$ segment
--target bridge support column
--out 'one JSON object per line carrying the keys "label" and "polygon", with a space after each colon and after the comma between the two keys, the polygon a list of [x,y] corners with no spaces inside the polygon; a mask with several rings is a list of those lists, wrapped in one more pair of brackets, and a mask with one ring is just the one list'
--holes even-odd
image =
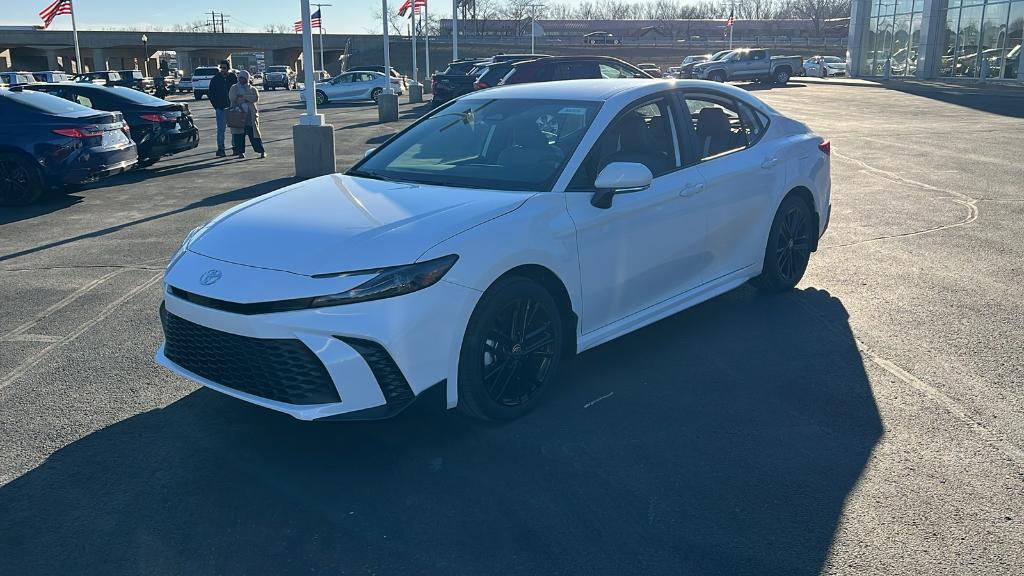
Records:
{"label": "bridge support column", "polygon": [[107,59],[105,50],[101,48],[93,48],[92,53],[93,63],[89,71],[99,71],[108,69]]}
{"label": "bridge support column", "polygon": [[47,66],[48,70],[55,71],[60,69],[58,58],[58,54],[57,50],[53,49],[47,49],[45,53],[47,61]]}
{"label": "bridge support column", "polygon": [[190,75],[193,69],[191,58],[191,51],[176,49],[177,68],[185,74]]}

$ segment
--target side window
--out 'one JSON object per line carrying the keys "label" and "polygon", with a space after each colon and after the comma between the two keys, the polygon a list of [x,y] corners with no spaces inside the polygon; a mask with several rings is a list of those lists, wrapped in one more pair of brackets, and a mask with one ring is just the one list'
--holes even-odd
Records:
{"label": "side window", "polygon": [[695,155],[703,160],[745,148],[748,144],[747,134],[744,127],[737,104],[729,97],[712,94],[694,94],[686,96],[686,103],[691,119],[698,148]]}
{"label": "side window", "polygon": [[600,73],[603,78],[632,78],[632,74],[626,73],[621,67],[614,65],[602,63],[603,64],[599,64]]}
{"label": "side window", "polygon": [[594,182],[599,172],[611,162],[629,162],[645,164],[656,178],[681,167],[681,157],[671,107],[667,98],[658,98],[639,105],[618,116],[600,136],[569,184],[569,190],[592,191]]}
{"label": "side window", "polygon": [[565,63],[560,65],[556,75],[558,79],[564,80],[579,79],[593,79],[602,77],[596,65],[592,63]]}
{"label": "side window", "polygon": [[83,95],[68,94],[73,97],[70,99],[85,107],[92,108],[93,106],[91,99]]}
{"label": "side window", "polygon": [[746,140],[747,146],[752,146],[760,139],[767,127],[762,115],[757,112],[745,103],[738,103],[738,110],[740,115],[741,127]]}
{"label": "side window", "polygon": [[758,61],[765,59],[766,54],[764,50],[754,50],[750,52],[751,60]]}

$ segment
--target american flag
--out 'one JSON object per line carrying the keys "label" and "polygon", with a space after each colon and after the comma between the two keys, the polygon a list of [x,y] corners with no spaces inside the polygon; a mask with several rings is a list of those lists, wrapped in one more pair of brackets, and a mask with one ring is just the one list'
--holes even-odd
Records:
{"label": "american flag", "polygon": [[728,19],[725,25],[723,35],[727,35],[730,30],[734,24],[734,15],[732,11],[731,11]]}
{"label": "american flag", "polygon": [[405,16],[407,11],[410,11],[410,9],[414,9],[416,14],[421,14],[421,8],[426,6],[426,0],[415,0],[415,6],[413,6],[413,0],[405,0],[401,6],[398,11],[398,16]]}
{"label": "american flag", "polygon": [[[319,8],[318,10],[311,15],[311,28],[321,28],[321,12]],[[302,24],[302,20],[294,22],[294,28],[296,33],[301,33],[303,28]]]}
{"label": "american flag", "polygon": [[43,28],[48,28],[57,15],[68,14],[72,14],[72,0],[54,0],[51,4],[39,13],[40,18],[44,21]]}

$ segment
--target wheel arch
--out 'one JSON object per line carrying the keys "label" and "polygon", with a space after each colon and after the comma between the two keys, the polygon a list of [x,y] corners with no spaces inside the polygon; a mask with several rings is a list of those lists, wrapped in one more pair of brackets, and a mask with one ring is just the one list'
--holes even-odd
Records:
{"label": "wheel arch", "polygon": [[564,283],[551,269],[539,264],[525,264],[514,267],[502,274],[492,282],[491,286],[504,279],[515,276],[528,278],[536,282],[546,289],[555,300],[563,317],[563,332],[565,339],[566,350],[572,352],[570,356],[575,354],[579,324],[579,317],[574,308],[569,292]]}
{"label": "wheel arch", "polygon": [[820,228],[820,215],[817,208],[814,197],[810,189],[802,185],[797,185],[789,190],[783,197],[779,205],[791,196],[798,198],[804,202],[808,208],[813,221],[813,229],[815,233],[813,238],[811,252],[816,251],[818,247],[818,239]]}

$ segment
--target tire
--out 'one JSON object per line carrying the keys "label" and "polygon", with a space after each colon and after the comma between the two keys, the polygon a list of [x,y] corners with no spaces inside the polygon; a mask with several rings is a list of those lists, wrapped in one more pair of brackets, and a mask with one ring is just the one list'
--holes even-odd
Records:
{"label": "tire", "polygon": [[137,169],[150,167],[156,163],[159,159],[159,157],[151,157],[147,158],[140,158],[136,166]]}
{"label": "tire", "polygon": [[726,75],[724,71],[715,71],[710,73],[708,79],[715,82],[724,83],[726,80]]}
{"label": "tire", "polygon": [[328,101],[327,95],[321,90],[316,90],[316,102],[318,106],[324,106]]}
{"label": "tire", "polygon": [[813,238],[817,231],[813,227],[814,220],[809,208],[804,200],[794,195],[785,198],[778,209],[772,223],[765,251],[762,274],[750,281],[754,286],[763,291],[774,293],[787,291],[795,287],[804,274],[809,260]]}
{"label": "tire", "polygon": [[29,159],[16,154],[0,154],[0,205],[15,206],[22,206],[31,204],[39,200],[43,195],[45,191],[39,171]]}
{"label": "tire", "polygon": [[780,85],[786,85],[790,78],[790,71],[785,68],[779,68],[773,76],[773,80],[775,84]]}
{"label": "tire", "polygon": [[371,91],[370,95],[371,99],[375,102],[378,102],[380,96],[383,92],[384,91],[380,88],[376,88]]}
{"label": "tire", "polygon": [[202,93],[196,92],[192,95],[194,96],[194,100],[198,101],[202,99]]}
{"label": "tire", "polygon": [[485,420],[510,420],[520,417],[534,408],[557,375],[565,353],[563,334],[563,319],[555,300],[547,290],[535,281],[522,277],[512,277],[499,281],[484,294],[473,313],[468,324],[460,355],[458,378],[458,408],[469,417]]}

